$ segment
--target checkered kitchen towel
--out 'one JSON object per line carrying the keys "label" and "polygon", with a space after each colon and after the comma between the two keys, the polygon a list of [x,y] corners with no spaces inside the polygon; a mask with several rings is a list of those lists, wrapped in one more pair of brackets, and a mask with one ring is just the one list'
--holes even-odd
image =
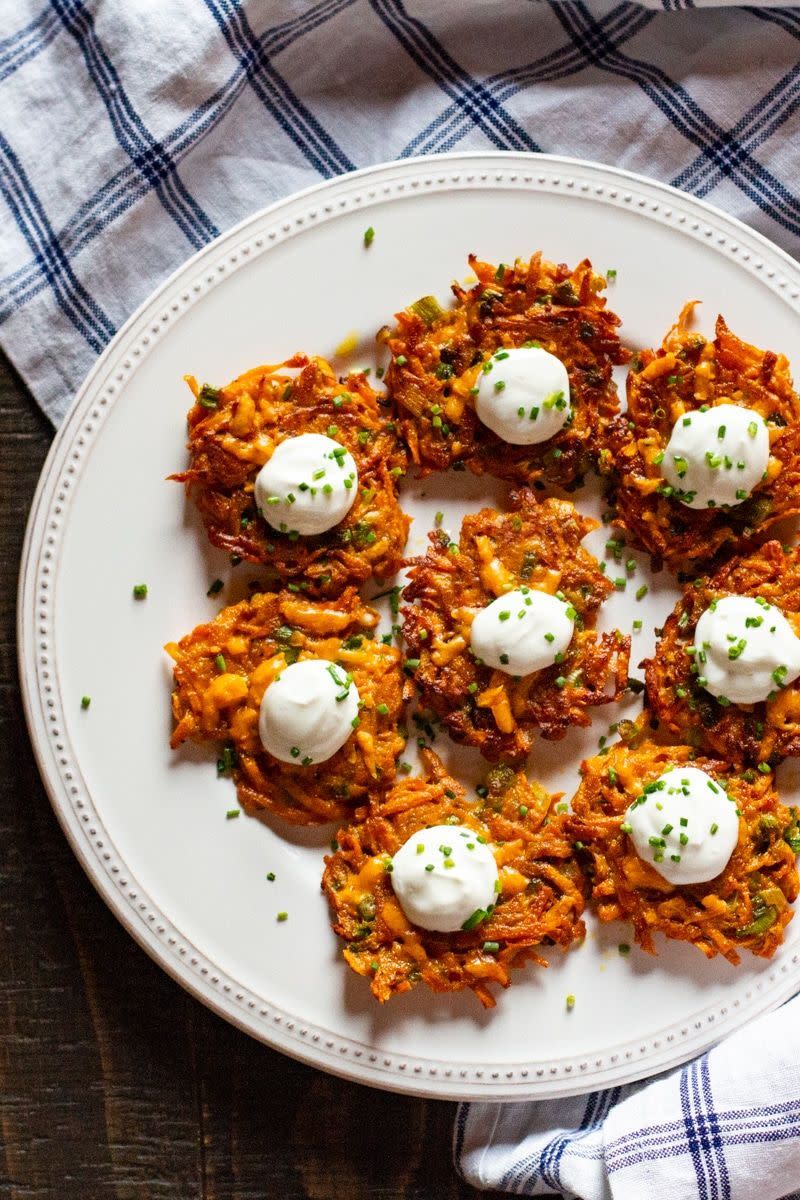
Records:
{"label": "checkered kitchen towel", "polygon": [[460,1106],[455,1127],[454,1154],[457,1166],[471,1185],[524,1195],[578,1197],[582,1200],[795,1200],[800,1200],[800,1151],[800,1050],[797,1033],[800,1017],[799,996],[775,1012],[758,1019],[688,1065],[650,1081],[570,1099],[505,1105],[467,1104]]}
{"label": "checkered kitchen towel", "polygon": [[45,411],[58,422],[91,363],[120,325],[166,275],[219,232],[270,201],[318,180],[375,162],[451,149],[544,150],[600,160],[665,180],[722,205],[795,253],[800,249],[800,64],[800,9],[695,7],[695,0],[649,0],[649,6],[600,0],[265,0],[0,0],[0,187],[5,201],[0,239],[0,314],[2,343]]}
{"label": "checkered kitchen towel", "polygon": [[[796,254],[800,251],[800,11],[777,7],[695,7],[694,0],[635,3],[523,0],[0,0],[0,185],[4,200],[0,245],[0,317],[4,347],[50,417],[57,423],[92,362],[119,326],[165,276],[213,237],[252,211],[303,186],[372,162],[455,149],[543,150],[595,159],[660,178],[723,206]],[[794,1004],[762,1020],[673,1077],[648,1085],[548,1105],[462,1106],[457,1127],[457,1160],[471,1182],[518,1191],[635,1200],[770,1200],[800,1186],[800,1086]]]}

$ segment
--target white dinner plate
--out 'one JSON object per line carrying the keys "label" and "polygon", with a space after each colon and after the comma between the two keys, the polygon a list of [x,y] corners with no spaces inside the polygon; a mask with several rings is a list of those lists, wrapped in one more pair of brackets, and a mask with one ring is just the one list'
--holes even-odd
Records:
{"label": "white dinner plate", "polygon": [[[89,878],[131,934],[182,986],[254,1037],[323,1069],[375,1086],[439,1097],[513,1099],[574,1093],[651,1074],[687,1059],[747,1020],[784,1000],[800,986],[800,919],[772,961],[747,959],[737,968],[660,938],[658,958],[617,949],[633,939],[627,925],[599,926],[591,919],[583,947],[550,954],[550,968],[519,971],[493,1011],[484,1011],[472,993],[436,997],[420,988],[381,1007],[342,960],[318,883],[331,828],[306,831],[245,818],[225,820],[236,800],[230,780],[217,778],[213,747],[170,752],[170,663],[161,648],[240,596],[259,571],[210,548],[180,486],[164,479],[185,464],[186,372],[218,385],[260,362],[277,362],[299,350],[334,357],[339,367],[379,363],[373,333],[407,303],[430,292],[446,301],[451,279],[466,277],[468,252],[499,262],[542,249],[548,258],[573,264],[586,254],[600,271],[617,270],[608,294],[629,345],[657,345],[687,297],[703,300],[698,327],[710,332],[718,310],[745,339],[797,356],[800,267],[780,250],[723,213],[665,186],[607,167],[543,155],[461,153],[386,165],[329,181],[254,215],[186,262],[120,331],[85,381],[52,447],[34,500],[23,558],[19,610],[20,671],[34,750],[58,818]],[[414,518],[409,551],[421,550],[437,509],[455,535],[462,515],[503,494],[491,481],[453,473],[406,482],[402,498]],[[639,555],[636,576],[606,604],[601,625],[629,630],[635,617],[645,624],[634,636],[633,665],[653,647],[653,631],[673,605],[677,587],[666,572],[652,578]],[[636,712],[636,700],[598,711],[592,728],[535,748],[528,770],[553,791],[574,792],[580,761],[619,715]],[[476,780],[476,758],[439,737],[436,746],[456,772]],[[590,486],[574,498],[581,510],[600,513],[598,490]],[[603,558],[606,531],[600,529],[586,543]],[[227,582],[219,597],[205,595],[216,576]],[[345,360],[335,352],[347,338],[356,345]],[[138,582],[150,588],[145,601],[131,597]],[[794,787],[787,768],[781,774],[785,798]],[[633,594],[644,581],[651,591],[640,603]],[[371,225],[376,235],[368,248],[362,234]]]}

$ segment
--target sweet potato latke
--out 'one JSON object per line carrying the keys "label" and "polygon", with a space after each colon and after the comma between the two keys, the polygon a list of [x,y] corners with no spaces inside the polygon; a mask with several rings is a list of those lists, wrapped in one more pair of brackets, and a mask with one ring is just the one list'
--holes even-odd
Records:
{"label": "sweet potato latke", "polygon": [[[629,357],[616,336],[619,319],[605,307],[604,281],[585,259],[574,270],[544,260],[539,252],[530,259],[496,267],[470,256],[469,263],[479,281],[469,290],[453,283],[456,307],[444,312],[432,297],[425,297],[397,315],[397,326],[388,339],[393,358],[385,379],[400,413],[399,424],[414,461],[427,469],[443,469],[462,461],[478,474],[484,472],[524,484],[570,485],[579,481],[597,457],[604,429],[620,408],[610,368]],[[573,421],[553,438],[539,445],[513,446],[501,440],[476,418],[473,396],[483,361],[502,348],[517,348],[533,341],[562,360],[568,371],[573,409]]]}
{"label": "sweet potato latke", "polygon": [[[379,614],[363,605],[353,587],[334,602],[315,602],[288,592],[261,594],[222,610],[216,618],[165,649],[174,660],[173,712],[176,723],[171,740],[173,749],[188,739],[196,741],[218,740],[226,743],[217,769],[232,772],[241,804],[251,816],[265,811],[302,825],[345,819],[365,797],[388,787],[394,778],[396,758],[405,745],[396,728],[402,712],[403,686],[398,650],[372,638]],[[264,751],[258,732],[259,708],[265,689],[289,663],[308,658],[327,658],[352,674],[362,702],[358,726],[343,747],[327,761],[305,767],[281,762]]]}
{"label": "sweet potato latke", "polygon": [[653,658],[645,662],[648,704],[670,732],[683,740],[717,753],[730,762],[754,764],[800,755],[800,680],[775,692],[773,699],[752,705],[723,704],[697,683],[697,672],[691,652],[698,620],[711,603],[729,594],[760,597],[782,610],[800,636],[800,547],[785,551],[777,541],[770,541],[748,556],[729,561],[710,578],[705,577],[686,587],[680,600],[666,621]]}
{"label": "sweet potato latke", "polygon": [[[592,897],[601,921],[631,920],[637,943],[648,953],[655,953],[653,933],[690,942],[710,958],[720,953],[733,964],[739,963],[739,951],[744,948],[761,957],[770,957],[783,939],[783,930],[793,915],[788,904],[796,898],[800,884],[795,859],[800,849],[800,829],[797,811],[779,804],[772,774],[750,769],[741,774],[719,760],[696,757],[688,746],[661,747],[647,742],[633,748],[620,743],[607,754],[582,763],[582,782],[572,802],[573,815],[567,825],[591,861]],[[708,883],[677,886],[666,881],[653,867],[638,856],[629,837],[619,829],[629,805],[666,770],[690,763],[711,775],[735,801],[740,812],[739,841],[724,872]]]}
{"label": "sweet potato latke", "polygon": [[[653,557],[657,566],[663,562],[673,569],[710,562],[720,551],[741,548],[779,519],[800,512],[800,399],[793,390],[786,356],[758,349],[738,339],[719,316],[713,342],[687,329],[696,302],[688,302],[659,349],[640,352],[628,377],[628,411],[613,422],[603,466],[615,474],[616,523],[627,530]],[[673,497],[656,461],[665,449],[676,421],[687,412],[725,402],[755,409],[769,426],[771,455],[766,477],[756,488],[748,500],[729,508],[692,509]]]}
{"label": "sweet potato latke", "polygon": [[[371,388],[364,374],[355,374],[340,383],[327,361],[299,354],[282,364],[254,368],[223,388],[198,387],[193,377],[186,377],[196,400],[188,415],[190,467],[170,477],[185,484],[199,510],[212,543],[244,559],[269,566],[278,586],[293,578],[310,595],[337,596],[347,584],[360,584],[371,577],[390,577],[399,568],[409,524],[397,501],[397,481],[408,463],[387,408]],[[351,511],[338,525],[322,535],[307,537],[274,531],[256,510],[253,492],[255,477],[278,443],[289,437],[311,432],[328,435],[348,449],[358,466],[359,490]],[[286,374],[286,368],[301,368],[297,376]]]}
{"label": "sweet potato latke", "polygon": [[[382,1002],[422,982],[437,993],[471,988],[486,1008],[496,1004],[488,985],[493,982],[509,987],[509,969],[530,961],[548,965],[535,948],[552,943],[565,948],[583,939],[584,880],[566,831],[566,815],[552,811],[552,799],[542,788],[506,767],[491,771],[484,799],[469,801],[461,784],[447,775],[435,754],[427,750],[423,755],[428,778],[399,779],[385,798],[356,814],[356,822],[337,834],[337,852],[327,857],[322,886],[332,909],[334,930],[347,943],[343,953],[352,970],[370,979],[372,993]],[[492,912],[472,929],[448,934],[427,931],[409,923],[395,897],[387,864],[408,837],[427,826],[447,823],[465,825],[494,845],[502,889]]]}
{"label": "sweet potato latke", "polygon": [[[573,725],[588,725],[587,708],[617,699],[626,688],[630,640],[618,633],[599,634],[591,628],[600,605],[614,588],[579,542],[597,523],[579,514],[570,501],[550,499],[538,503],[531,491],[523,489],[511,495],[511,511],[502,515],[489,507],[464,519],[457,548],[442,532],[432,533],[428,554],[412,561],[404,598],[412,603],[403,609],[403,629],[414,679],[425,705],[438,714],[456,741],[475,746],[490,760],[518,761],[530,751],[537,726],[545,738],[558,739]],[[522,585],[563,596],[576,609],[575,633],[562,662],[520,678],[478,664],[470,651],[470,625],[476,613],[498,596]]]}

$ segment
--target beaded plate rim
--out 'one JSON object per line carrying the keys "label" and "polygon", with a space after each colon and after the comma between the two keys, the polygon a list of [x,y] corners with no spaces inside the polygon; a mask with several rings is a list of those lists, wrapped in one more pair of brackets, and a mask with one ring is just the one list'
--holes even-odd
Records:
{"label": "beaded plate rim", "polygon": [[103,825],[65,731],[53,625],[53,598],[61,539],[68,520],[71,492],[110,411],[152,346],[199,298],[246,264],[305,229],[359,208],[428,191],[504,188],[570,194],[641,213],[729,256],[800,314],[800,265],[768,240],[712,206],[664,185],[619,169],[554,155],[493,152],[439,155],[374,166],[315,185],[251,215],[186,261],[127,321],[97,361],[75,397],[47,457],[33,501],[22,554],[18,600],[18,660],[24,707],[36,760],[55,813],[84,871],[116,917],[152,958],[183,987],[226,1020],[279,1051],[344,1078],[393,1091],[449,1099],[513,1100],[569,1095],[631,1081],[682,1063],[751,1018],[785,1001],[800,986],[800,954],[788,946],[770,971],[753,980],[725,1005],[699,1009],[691,1018],[660,1030],[650,1038],[615,1045],[602,1055],[583,1055],[515,1065],[479,1061],[466,1065],[387,1053],[320,1026],[311,1026],[240,985],[215,966],[175,927],[134,878]]}

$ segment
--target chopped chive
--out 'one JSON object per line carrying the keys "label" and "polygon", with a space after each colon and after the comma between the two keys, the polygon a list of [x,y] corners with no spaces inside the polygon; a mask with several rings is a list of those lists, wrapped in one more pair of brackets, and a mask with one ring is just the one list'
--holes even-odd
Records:
{"label": "chopped chive", "polygon": [[370,226],[364,233],[363,238],[363,242],[365,247],[369,247],[372,243],[374,239],[375,235],[374,227]]}
{"label": "chopped chive", "polygon": [[483,921],[488,915],[487,911],[482,908],[477,908],[472,914],[461,926],[462,930],[466,931],[470,931]]}

